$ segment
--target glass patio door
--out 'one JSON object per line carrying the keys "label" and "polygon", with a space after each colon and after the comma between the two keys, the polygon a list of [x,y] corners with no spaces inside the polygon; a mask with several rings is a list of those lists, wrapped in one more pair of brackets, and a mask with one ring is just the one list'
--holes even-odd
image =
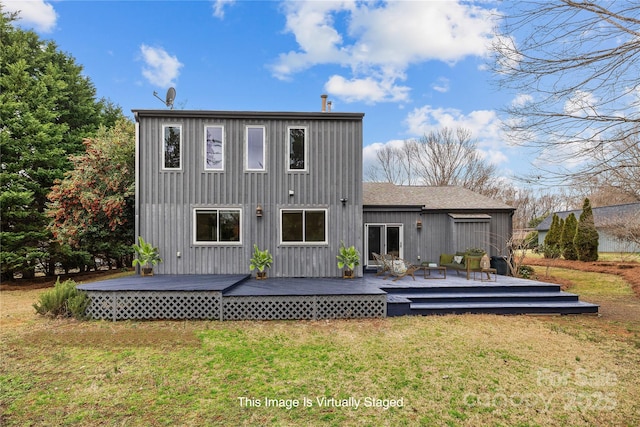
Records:
{"label": "glass patio door", "polygon": [[386,254],[391,254],[401,258],[403,257],[403,241],[402,224],[365,224],[366,244],[365,252],[367,253],[367,266],[375,265],[375,261],[371,253]]}

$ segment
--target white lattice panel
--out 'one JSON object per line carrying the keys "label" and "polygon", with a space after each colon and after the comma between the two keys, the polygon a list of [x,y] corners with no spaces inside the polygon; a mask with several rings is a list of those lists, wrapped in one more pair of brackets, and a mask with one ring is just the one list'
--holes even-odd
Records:
{"label": "white lattice panel", "polygon": [[354,295],[352,296],[319,296],[317,302],[317,319],[338,318],[363,318],[386,317],[386,295]]}
{"label": "white lattice panel", "polygon": [[110,292],[88,291],[91,302],[86,312],[91,318],[98,319],[120,320],[129,319],[220,319],[221,296],[220,292],[201,291],[197,292],[177,291],[126,291]]}
{"label": "white lattice panel", "polygon": [[303,319],[348,318],[386,317],[386,295],[351,295],[349,296],[264,296],[242,297],[223,297],[223,320],[271,320],[280,319],[284,320]]}
{"label": "white lattice panel", "polygon": [[234,320],[276,320],[348,318],[386,317],[386,295],[344,295],[322,296],[276,296],[222,297],[220,292],[202,291],[198,292],[176,291],[87,291],[91,301],[87,309],[87,315],[95,319],[121,320],[132,319],[211,319]]}
{"label": "white lattice panel", "polygon": [[223,297],[223,320],[264,320],[287,319],[314,319],[315,301],[314,297],[304,296],[256,296],[252,297]]}

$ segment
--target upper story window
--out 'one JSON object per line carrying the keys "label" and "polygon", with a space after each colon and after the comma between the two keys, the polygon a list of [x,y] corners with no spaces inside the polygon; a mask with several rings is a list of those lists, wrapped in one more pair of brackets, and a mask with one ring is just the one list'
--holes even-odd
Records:
{"label": "upper story window", "polygon": [[283,209],[281,212],[281,242],[284,244],[303,244],[308,243],[327,244],[327,209]]}
{"label": "upper story window", "polygon": [[265,146],[265,130],[264,126],[247,126],[246,131],[246,170],[255,171],[262,171],[266,170],[265,163],[265,155],[266,151]]}
{"label": "upper story window", "polygon": [[236,243],[241,243],[241,210],[236,208],[199,208],[194,210],[194,243],[199,244],[208,244],[227,243],[231,244]]}
{"label": "upper story window", "polygon": [[288,171],[307,171],[307,129],[304,127],[288,127]]}
{"label": "upper story window", "polygon": [[162,129],[163,139],[163,170],[181,170],[182,139],[182,125],[163,125]]}
{"label": "upper story window", "polygon": [[224,126],[204,126],[204,135],[205,139],[204,144],[204,169],[209,170],[220,171],[224,170]]}

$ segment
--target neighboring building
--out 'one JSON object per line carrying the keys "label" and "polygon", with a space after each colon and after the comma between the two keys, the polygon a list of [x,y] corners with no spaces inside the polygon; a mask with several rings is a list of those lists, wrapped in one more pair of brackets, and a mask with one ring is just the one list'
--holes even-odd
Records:
{"label": "neighboring building", "polygon": [[367,265],[374,264],[370,252],[383,253],[393,253],[413,263],[426,262],[437,262],[441,253],[452,253],[470,248],[483,248],[492,256],[505,256],[508,252],[506,245],[512,234],[512,219],[514,208],[461,187],[399,186],[393,184],[365,182],[363,188],[364,253],[368,254]]}
{"label": "neighboring building", "polygon": [[[618,252],[622,253],[629,252],[640,252],[640,246],[636,244],[632,244],[628,242],[622,242],[616,239],[607,233],[605,229],[606,225],[616,221],[627,221],[634,217],[636,221],[640,221],[640,203],[630,203],[628,204],[614,205],[602,207],[593,207],[592,210],[594,218],[594,222],[599,235],[599,241],[598,252]],[[540,223],[536,229],[538,230],[538,243],[542,245],[551,225],[553,215],[549,215],[545,220]],[[578,221],[583,210],[577,210],[556,212],[559,218],[565,219],[573,212]]]}
{"label": "neighboring building", "polygon": [[163,260],[155,269],[160,274],[200,274],[247,273],[254,243],[273,254],[274,262],[268,274],[278,277],[330,277],[342,274],[335,264],[340,242],[362,248],[362,124],[364,113],[317,112],[313,113],[158,110],[133,110],[137,124],[136,147],[136,233],[158,247]]}
{"label": "neighboring building", "polygon": [[275,260],[268,274],[275,277],[336,277],[341,275],[336,258],[341,243],[356,246],[364,256],[357,274],[368,264],[371,252],[394,253],[412,262],[437,260],[441,253],[480,247],[495,255],[506,255],[505,242],[511,237],[513,208],[459,187],[414,187],[362,182],[363,113],[325,112],[253,112],[162,110],[133,110],[136,121],[136,233],[158,248],[163,261],[154,268],[158,274],[247,274],[254,244],[271,252]]}

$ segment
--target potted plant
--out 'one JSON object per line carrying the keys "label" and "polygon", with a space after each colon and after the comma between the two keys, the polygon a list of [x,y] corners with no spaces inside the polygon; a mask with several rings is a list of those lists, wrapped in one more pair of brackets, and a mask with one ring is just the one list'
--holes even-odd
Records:
{"label": "potted plant", "polygon": [[359,265],[360,261],[360,254],[354,246],[346,247],[342,241],[341,246],[339,250],[339,254],[335,257],[338,259],[338,268],[344,268],[343,273],[343,278],[351,278],[351,279],[355,277],[355,267]]}
{"label": "potted plant", "polygon": [[134,266],[141,265],[141,272],[143,276],[153,276],[153,266],[162,261],[159,255],[158,248],[153,246],[149,243],[144,241],[141,235],[138,239],[139,244],[134,244],[133,248],[136,253],[137,257],[133,260],[132,265]]}
{"label": "potted plant", "polygon": [[250,270],[252,271],[255,269],[259,270],[256,274],[256,279],[263,280],[267,278],[266,268],[270,268],[273,261],[273,256],[269,253],[268,249],[262,250],[258,248],[257,244],[253,244],[254,252],[252,257],[250,260]]}

